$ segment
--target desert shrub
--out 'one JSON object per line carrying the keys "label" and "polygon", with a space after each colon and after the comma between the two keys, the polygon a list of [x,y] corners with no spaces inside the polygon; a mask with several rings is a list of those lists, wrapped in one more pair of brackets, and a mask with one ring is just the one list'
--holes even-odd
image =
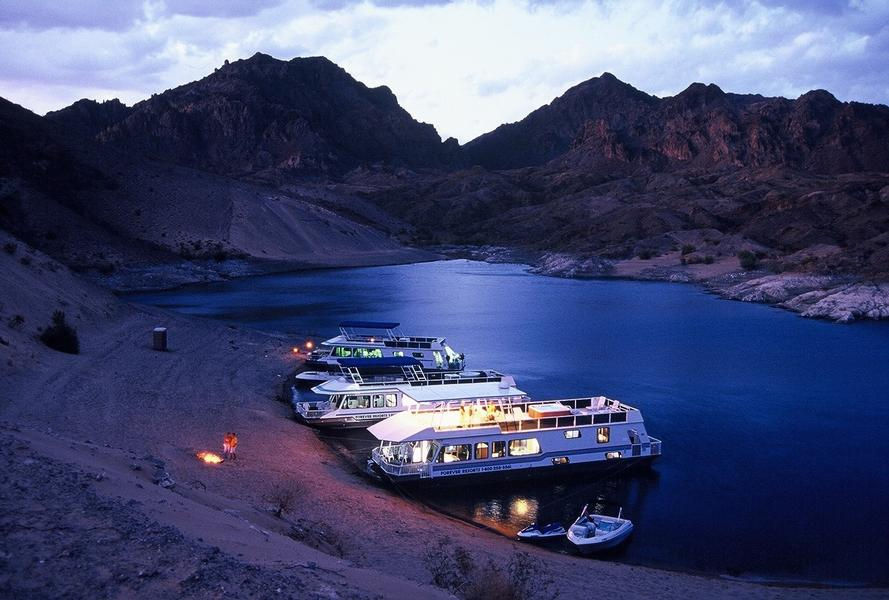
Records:
{"label": "desert shrub", "polygon": [[20,263],[25,266],[29,266],[32,262],[30,257],[26,256],[22,256],[20,259]]}
{"label": "desert shrub", "polygon": [[714,262],[714,257],[710,255],[706,255],[703,260],[704,264],[713,264]]}
{"label": "desert shrub", "polygon": [[637,257],[643,260],[648,260],[652,258],[653,254],[652,250],[646,249],[642,249],[644,250],[640,250]]}
{"label": "desert shrub", "polygon": [[693,245],[687,244],[682,246],[681,253],[683,256],[691,253],[696,251],[696,247]]}
{"label": "desert shrub", "polygon": [[8,320],[8,326],[12,329],[17,329],[24,325],[25,321],[24,316],[17,314],[13,316]]}
{"label": "desert shrub", "polygon": [[53,313],[51,325],[44,330],[40,336],[40,340],[47,346],[55,350],[71,354],[79,354],[79,340],[75,329],[68,324],[64,312],[58,310]]}
{"label": "desert shrub", "polygon": [[16,244],[11,242],[6,242],[3,247],[5,252],[10,255],[14,255],[17,249],[17,245]]}
{"label": "desert shrub", "polygon": [[483,561],[471,555],[467,549],[459,545],[451,547],[448,539],[440,539],[436,545],[428,546],[424,554],[424,562],[432,577],[433,584],[450,592],[466,600],[525,600],[533,598],[552,598],[556,595],[550,591],[553,581],[547,575],[541,575],[539,568],[535,570],[527,553],[514,553],[509,561],[496,563],[490,559]]}
{"label": "desert shrub", "polygon": [[111,275],[115,271],[115,267],[114,263],[108,262],[103,262],[98,265],[97,269],[101,275]]}
{"label": "desert shrub", "polygon": [[758,261],[756,254],[747,250],[742,250],[737,255],[739,259],[741,267],[746,270],[752,270],[757,267]]}
{"label": "desert shrub", "polygon": [[281,518],[286,514],[292,513],[296,505],[299,498],[304,495],[304,490],[301,484],[294,482],[287,484],[280,484],[275,486],[266,494],[265,499],[270,505],[270,510],[276,517]]}

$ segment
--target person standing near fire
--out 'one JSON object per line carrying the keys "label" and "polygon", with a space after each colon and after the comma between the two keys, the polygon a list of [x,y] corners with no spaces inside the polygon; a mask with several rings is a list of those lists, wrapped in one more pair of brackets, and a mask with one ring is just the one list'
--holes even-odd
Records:
{"label": "person standing near fire", "polygon": [[236,460],[237,458],[237,448],[239,441],[237,436],[233,431],[230,435],[229,446],[229,450],[231,459]]}
{"label": "person standing near fire", "polygon": [[226,432],[223,439],[223,458],[226,459],[230,458],[231,452],[231,439],[233,434],[229,432]]}

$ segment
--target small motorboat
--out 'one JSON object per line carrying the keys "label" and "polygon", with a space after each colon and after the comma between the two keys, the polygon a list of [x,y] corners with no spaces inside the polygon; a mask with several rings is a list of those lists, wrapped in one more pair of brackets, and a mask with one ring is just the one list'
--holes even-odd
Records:
{"label": "small motorboat", "polygon": [[613,517],[596,514],[587,514],[587,506],[584,507],[580,515],[567,532],[567,538],[582,554],[593,553],[615,548],[627,540],[633,530],[633,524],[630,520],[621,518],[622,508],[617,517]]}
{"label": "small motorboat", "polygon": [[565,528],[559,523],[551,523],[541,527],[534,523],[518,532],[517,536],[520,540],[527,541],[540,541],[560,537],[566,534]]}

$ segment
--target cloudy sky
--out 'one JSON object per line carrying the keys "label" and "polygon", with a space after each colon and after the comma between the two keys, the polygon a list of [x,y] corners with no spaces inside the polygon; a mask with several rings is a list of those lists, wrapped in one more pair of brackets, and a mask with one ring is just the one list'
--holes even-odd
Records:
{"label": "cloudy sky", "polygon": [[387,84],[414,118],[434,124],[442,137],[455,136],[463,143],[503,122],[517,120],[579,82],[607,71],[640,89],[661,96],[676,94],[693,81],[718,84],[725,90],[795,97],[812,88],[827,88],[840,99],[889,104],[889,0],[727,0],[716,3],[694,1],[600,0],[455,1],[439,0],[79,0],[0,0],[0,95],[39,113],[60,108],[82,97],[101,99],[120,98],[130,105],[156,92],[206,76],[226,60],[245,58],[259,51],[284,59],[323,54],[370,86]]}

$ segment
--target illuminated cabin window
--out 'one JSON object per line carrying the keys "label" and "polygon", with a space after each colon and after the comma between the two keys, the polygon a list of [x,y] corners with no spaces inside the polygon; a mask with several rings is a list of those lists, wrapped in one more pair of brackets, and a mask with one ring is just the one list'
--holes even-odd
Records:
{"label": "illuminated cabin window", "polygon": [[384,398],[382,394],[375,394],[372,398],[372,404],[373,408],[384,408]]}
{"label": "illuminated cabin window", "polygon": [[393,356],[396,357],[402,357],[404,356],[404,352],[402,351],[393,351]]}
{"label": "illuminated cabin window", "polygon": [[581,434],[580,430],[568,430],[564,432],[564,435],[566,439],[576,439],[581,437]]}
{"label": "illuminated cabin window", "polygon": [[519,456],[532,455],[540,453],[540,447],[536,438],[528,438],[524,439],[509,440],[509,456]]}
{"label": "illuminated cabin window", "polygon": [[453,445],[443,446],[439,455],[438,462],[449,463],[469,460],[471,457],[471,444],[460,444],[458,445]]}
{"label": "illuminated cabin window", "polygon": [[568,457],[564,456],[560,457],[554,457],[552,460],[553,465],[564,465],[569,464],[570,461]]}
{"label": "illuminated cabin window", "polygon": [[352,351],[352,356],[356,358],[382,358],[382,350],[378,348],[373,349],[361,348],[353,348]]}
{"label": "illuminated cabin window", "polygon": [[334,357],[340,357],[345,358],[352,357],[352,353],[351,349],[343,347],[335,347],[332,353]]}
{"label": "illuminated cabin window", "polygon": [[622,457],[622,455],[620,451],[612,451],[606,453],[605,456],[606,459],[618,459]]}
{"label": "illuminated cabin window", "polygon": [[597,430],[597,443],[608,443],[610,440],[610,427],[598,427]]}
{"label": "illuminated cabin window", "polygon": [[491,458],[502,458],[506,455],[505,451],[506,447],[505,441],[494,441],[492,443]]}
{"label": "illuminated cabin window", "polygon": [[475,459],[480,460],[489,458],[489,444],[486,442],[480,442],[475,445]]}
{"label": "illuminated cabin window", "polygon": [[397,398],[396,394],[385,394],[385,407],[389,408],[397,406]]}

